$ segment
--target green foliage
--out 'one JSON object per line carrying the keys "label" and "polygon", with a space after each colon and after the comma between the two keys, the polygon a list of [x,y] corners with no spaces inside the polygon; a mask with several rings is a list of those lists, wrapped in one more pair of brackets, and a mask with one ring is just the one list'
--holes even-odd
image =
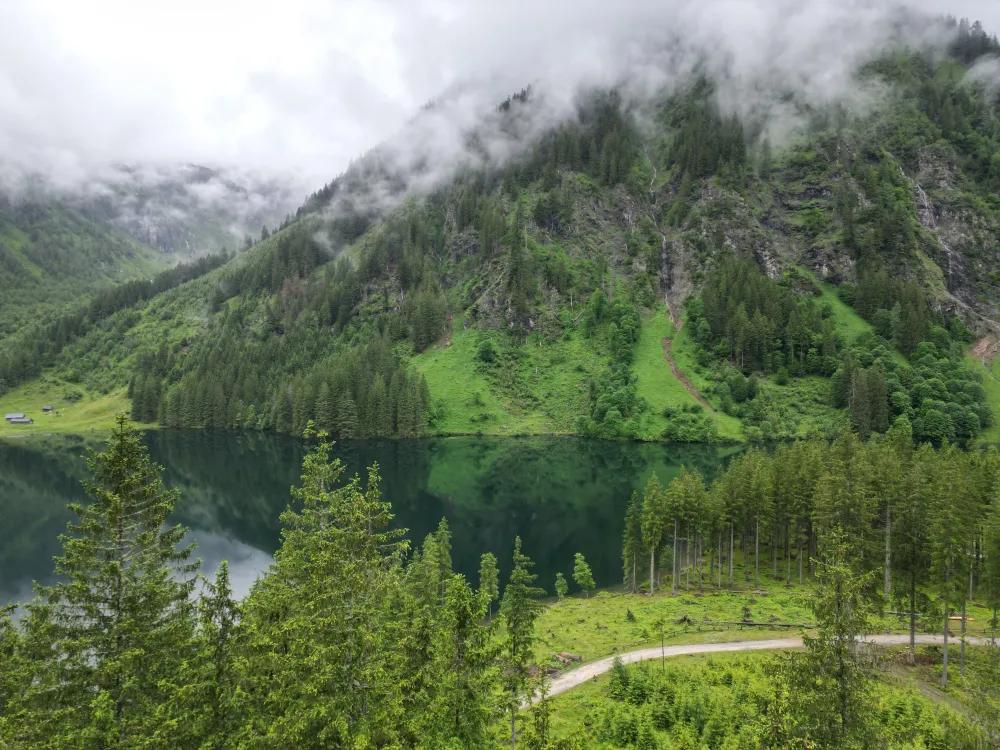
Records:
{"label": "green foliage", "polygon": [[178,494],[163,487],[160,467],[153,465],[138,435],[121,416],[105,450],[90,457],[88,463],[93,478],[85,484],[92,504],[70,506],[79,520],[70,524],[62,539],[63,553],[55,559],[60,582],[39,589],[39,596],[29,606],[24,628],[24,647],[30,671],[13,706],[12,743],[35,747],[74,746],[100,736],[105,747],[130,748],[172,728],[161,726],[156,717],[158,707],[170,699],[173,681],[195,649],[191,594],[194,584],[190,547],[178,548],[186,530],[179,526],[165,526]]}
{"label": "green foliage", "polygon": [[[851,747],[851,744],[828,745],[820,734],[808,736],[805,731],[785,744],[775,738],[775,732],[798,727],[796,709],[786,701],[782,683],[771,676],[782,663],[780,658],[736,655],[671,661],[663,668],[647,664],[614,668],[607,680],[580,688],[554,700],[555,718],[569,711],[573,700],[576,721],[553,723],[553,733],[595,748],[651,747],[664,748],[753,748]],[[958,750],[973,750],[986,741],[982,730],[954,710],[936,705],[913,690],[874,680],[869,691],[865,719],[878,729],[878,742],[894,748],[949,747]]]}
{"label": "green foliage", "polygon": [[558,598],[561,599],[565,598],[569,592],[569,586],[567,581],[562,572],[557,572],[554,585],[554,590]]}
{"label": "green foliage", "polygon": [[829,375],[833,371],[839,345],[834,325],[814,301],[798,296],[790,289],[768,279],[749,261],[726,256],[706,279],[700,298],[688,304],[688,322],[700,343],[720,356],[727,357],[743,372],[774,372],[785,369],[798,375],[813,373]]}
{"label": "green foliage", "polygon": [[914,440],[940,445],[949,442],[967,445],[983,428],[993,422],[980,376],[966,365],[963,343],[953,341],[945,328],[934,326],[928,336],[933,339],[920,342],[911,354],[909,364],[902,364],[893,356],[885,343],[877,339],[864,340],[845,354],[844,360],[832,378],[833,405],[848,408],[858,433],[864,438],[873,432],[884,432],[890,423],[903,416],[912,423]]}
{"label": "green foliage", "polygon": [[521,540],[518,536],[515,540],[512,564],[512,570],[501,601],[500,613],[504,624],[504,633],[502,645],[503,675],[506,708],[509,716],[511,742],[515,743],[517,719],[522,701],[533,693],[530,667],[534,654],[535,635],[534,624],[541,608],[538,598],[545,592],[534,585],[537,575],[531,572],[534,563],[521,551]]}
{"label": "green foliage", "polygon": [[682,409],[671,407],[664,409],[663,416],[667,421],[667,425],[661,436],[664,441],[674,442],[709,443],[718,440],[718,431],[714,422],[705,412],[703,407],[699,404],[694,404]]}
{"label": "green foliage", "polygon": [[796,747],[806,743],[819,748],[841,749],[870,747],[873,737],[881,733],[872,711],[872,678],[860,652],[859,638],[867,631],[870,604],[865,592],[869,582],[854,572],[845,538],[845,530],[837,526],[824,542],[824,553],[817,570],[817,587],[812,606],[817,625],[816,635],[804,637],[805,653],[789,655],[777,671],[779,697],[774,705],[788,717],[769,717],[773,747]]}
{"label": "green foliage", "polygon": [[573,574],[573,579],[577,586],[589,597],[591,593],[596,587],[592,572],[582,553],[575,553],[574,557]]}
{"label": "green foliage", "polygon": [[736,116],[722,116],[714,99],[711,85],[701,79],[693,86],[691,91],[679,96],[670,109],[670,124],[678,129],[678,133],[672,145],[669,162],[677,165],[685,178],[697,178],[715,174],[723,168],[739,170],[747,161],[747,151],[743,126]]}

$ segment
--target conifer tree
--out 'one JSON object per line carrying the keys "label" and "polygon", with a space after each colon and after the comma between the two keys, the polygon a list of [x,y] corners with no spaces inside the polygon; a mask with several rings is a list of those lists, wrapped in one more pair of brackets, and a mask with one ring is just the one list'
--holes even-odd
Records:
{"label": "conifer tree", "polygon": [[486,599],[487,603],[488,615],[492,616],[492,606],[499,596],[499,576],[497,560],[496,556],[491,552],[481,554],[479,572],[479,590],[482,596]]}
{"label": "conifer tree", "polygon": [[584,591],[586,598],[597,587],[590,567],[582,553],[577,552],[574,557],[573,580]]}
{"label": "conifer tree", "polygon": [[987,581],[987,600],[992,611],[991,624],[992,633],[994,644],[1000,629],[1000,576],[1000,499],[994,496],[992,507],[985,526],[984,537],[985,574]]}
{"label": "conifer tree", "polygon": [[14,605],[0,607],[0,719],[0,746],[5,744],[13,746],[14,731],[24,719],[15,712],[15,708],[20,701],[14,699],[25,694],[30,677],[30,672],[20,631],[15,625],[11,616],[14,610]]}
{"label": "conifer tree", "polygon": [[690,552],[692,548],[692,522],[706,501],[707,497],[701,476],[682,467],[680,472],[667,487],[663,497],[663,506],[665,510],[665,516],[673,521],[673,559],[673,592],[677,592],[677,584],[682,568],[681,556],[679,546],[681,528],[686,530],[685,549]]}
{"label": "conifer tree", "polygon": [[512,572],[504,591],[501,608],[505,629],[503,646],[504,660],[504,681],[506,696],[506,706],[510,723],[510,744],[512,748],[516,747],[517,735],[517,721],[521,703],[531,693],[530,672],[531,661],[534,657],[534,622],[541,609],[541,604],[538,599],[544,592],[533,584],[538,576],[531,571],[534,562],[521,552],[521,537],[515,537]]}
{"label": "conifer tree", "polygon": [[811,601],[817,625],[815,636],[804,636],[805,653],[786,657],[779,674],[784,696],[775,705],[787,704],[790,721],[775,724],[777,747],[812,747],[833,750],[870,747],[872,738],[871,680],[866,665],[860,660],[859,639],[866,631],[871,609],[866,594],[871,585],[870,574],[857,575],[851,563],[853,553],[842,528],[836,527],[827,534],[817,572],[817,587]]}
{"label": "conifer tree", "polygon": [[910,637],[909,656],[910,663],[915,663],[916,652],[917,598],[919,588],[928,581],[930,562],[930,513],[936,501],[936,480],[938,465],[932,448],[926,444],[915,452],[905,479],[904,490],[895,511],[896,519],[893,530],[893,543],[894,551],[892,563],[898,577],[904,577],[909,613],[908,617]]}
{"label": "conifer tree", "polygon": [[643,492],[641,529],[642,533],[642,542],[645,548],[649,550],[650,562],[649,592],[651,596],[655,593],[656,571],[656,552],[661,546],[665,523],[663,490],[655,473],[648,480]]}
{"label": "conifer tree", "polygon": [[643,506],[642,495],[636,490],[632,496],[627,508],[623,533],[622,559],[623,565],[624,582],[630,593],[638,593],[638,565],[643,554],[642,513]]}
{"label": "conifer tree", "polygon": [[214,582],[207,584],[205,593],[200,602],[199,661],[204,671],[203,681],[206,686],[203,707],[205,726],[198,734],[202,747],[225,750],[235,732],[240,712],[239,696],[236,684],[236,646],[240,617],[240,606],[234,599],[229,577],[228,561],[223,560],[219,565]]}
{"label": "conifer tree", "polygon": [[293,505],[282,514],[282,541],[269,574],[259,580],[243,604],[245,636],[241,662],[247,718],[240,736],[260,747],[309,747],[392,745],[405,725],[396,650],[388,646],[396,635],[388,608],[400,586],[402,558],[406,547],[399,530],[390,530],[391,509],[381,496],[378,466],[370,467],[365,485],[357,475],[341,487],[342,463],[331,458],[332,445],[322,439],[303,460],[302,485],[292,489]]}
{"label": "conifer tree", "polygon": [[968,550],[974,535],[974,510],[968,476],[958,461],[957,451],[952,447],[947,447],[939,453],[938,471],[933,486],[935,494],[931,502],[930,517],[931,569],[943,612],[943,639],[941,685],[947,688],[949,677],[949,657],[950,615],[956,605],[963,610],[968,588]]}
{"label": "conifer tree", "polygon": [[560,600],[565,598],[569,592],[569,586],[567,580],[562,572],[557,572],[555,579],[554,588],[556,595]]}
{"label": "conifer tree", "polygon": [[194,621],[191,600],[196,564],[189,562],[191,547],[180,547],[186,529],[178,525],[166,526],[178,493],[163,486],[161,468],[153,463],[138,434],[120,414],[104,451],[90,455],[88,463],[92,478],[84,483],[92,504],[69,506],[77,518],[61,538],[64,552],[55,559],[59,582],[39,588],[39,597],[29,605],[25,632],[38,661],[33,665],[34,678],[22,697],[23,723],[16,741],[30,746],[79,746],[98,736],[107,748],[129,748],[144,745],[156,731],[157,706],[165,702],[164,687],[192,654]]}
{"label": "conifer tree", "polygon": [[407,720],[415,726],[418,747],[490,747],[494,724],[499,717],[496,689],[498,646],[491,628],[482,624],[487,605],[485,599],[472,590],[463,576],[452,574],[444,583],[444,591],[435,618],[436,623],[430,643],[426,682],[431,688],[425,704],[413,706],[407,713]]}

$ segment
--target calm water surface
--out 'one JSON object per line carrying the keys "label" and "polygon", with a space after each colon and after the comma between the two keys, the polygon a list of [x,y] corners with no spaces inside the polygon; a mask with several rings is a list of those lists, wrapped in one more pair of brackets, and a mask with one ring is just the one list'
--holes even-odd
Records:
{"label": "calm water surface", "polygon": [[[396,524],[409,530],[409,538],[417,543],[445,517],[452,528],[454,566],[476,584],[479,555],[485,551],[495,552],[504,571],[509,565],[514,536],[520,534],[526,552],[536,561],[540,585],[551,592],[556,571],[571,572],[573,553],[584,552],[600,586],[621,581],[620,545],[624,510],[632,491],[643,484],[653,470],[666,482],[684,465],[712,475],[735,450],[683,445],[620,443],[576,438],[514,438],[460,437],[397,441],[343,441],[334,449],[352,474],[377,461],[380,466],[385,497],[392,502]],[[182,491],[174,520],[187,525],[206,574],[212,574],[220,561],[228,559],[235,589],[242,595],[269,564],[280,539],[279,515],[289,501],[289,487],[296,482],[305,448],[301,441],[274,434],[162,430],[144,435],[154,459],[165,467],[166,483]],[[23,601],[30,596],[32,581],[52,580],[52,556],[60,551],[58,538],[70,517],[66,503],[87,500],[79,481],[85,476],[84,454],[93,445],[78,437],[38,443],[0,443],[0,602]]]}

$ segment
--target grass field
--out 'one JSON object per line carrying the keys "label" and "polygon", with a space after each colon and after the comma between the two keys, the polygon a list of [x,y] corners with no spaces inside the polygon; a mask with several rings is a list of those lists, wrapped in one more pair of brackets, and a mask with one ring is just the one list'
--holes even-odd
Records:
{"label": "grass field", "polygon": [[[32,425],[12,425],[4,421],[0,422],[0,439],[18,439],[56,433],[82,434],[105,431],[112,427],[117,414],[130,411],[130,403],[123,388],[104,395],[91,393],[79,386],[66,383],[56,379],[44,377],[14,389],[0,397],[0,413],[23,412],[35,421]],[[44,413],[41,408],[47,404],[55,407],[54,413]]]}
{"label": "grass field", "polygon": [[[677,408],[696,406],[699,402],[673,373],[665,358],[663,342],[665,338],[676,339],[676,332],[664,309],[660,308],[644,318],[639,340],[636,346],[633,367],[638,395],[645,399],[649,407],[647,413],[643,416],[641,438],[653,441],[661,436],[667,425],[667,420],[663,415],[664,409],[672,407]],[[721,438],[738,441],[741,434],[739,421],[715,409],[709,414]]]}
{"label": "grass field", "polygon": [[[565,651],[581,657],[584,662],[623,652],[660,644],[660,619],[666,644],[757,639],[800,634],[801,628],[773,627],[775,623],[810,625],[813,621],[810,605],[812,585],[808,578],[802,586],[797,583],[793,569],[793,583],[786,585],[783,578],[784,568],[779,562],[779,578],[772,577],[771,567],[762,560],[760,586],[756,587],[741,564],[737,555],[733,590],[706,585],[702,592],[693,587],[671,596],[668,575],[663,590],[652,597],[644,594],[632,594],[619,590],[601,590],[588,598],[578,594],[550,602],[536,621],[536,656],[540,662],[548,661],[556,653]],[[968,635],[986,636],[992,614],[980,601],[968,605]],[[908,632],[908,622],[903,618],[888,613],[871,620],[872,632]],[[937,632],[939,625],[933,621],[918,623],[919,632]],[[744,607],[749,609],[750,618],[757,626],[738,626],[744,618]],[[952,628],[957,635],[957,624]]]}
{"label": "grass field", "polygon": [[[879,673],[876,696],[906,697],[901,706],[913,701],[935,711],[945,710],[955,716],[970,716],[969,706],[974,695],[957,675],[948,691],[942,692],[936,684],[937,672],[934,667],[918,664],[917,668],[905,665],[902,659],[894,658],[892,650],[886,650],[888,667]],[[610,675],[606,673],[551,699],[551,727],[554,737],[565,737],[584,729],[597,711],[610,703],[608,694]],[[674,674],[700,670],[707,665],[717,665],[738,670],[748,666],[756,674],[764,674],[766,666],[774,659],[777,652],[759,652],[685,656],[668,659],[667,667]],[[638,669],[657,670],[661,667],[655,662],[648,662],[641,666],[628,667],[630,671]],[[929,661],[939,661],[939,654],[926,653]]]}
{"label": "grass field", "polygon": [[[475,434],[510,435],[566,434],[574,432],[576,417],[586,412],[588,379],[597,373],[603,365],[602,359],[582,336],[575,332],[557,341],[543,341],[539,336],[529,336],[523,344],[515,344],[502,335],[467,329],[458,318],[454,323],[450,341],[442,342],[413,358],[413,364],[426,378],[436,416],[432,429],[437,434]],[[480,362],[478,355],[479,345],[487,339],[493,343],[497,358],[491,363]]]}
{"label": "grass field", "polygon": [[818,284],[821,292],[820,304],[829,305],[833,312],[833,317],[837,330],[844,338],[847,343],[853,342],[858,336],[869,333],[873,330],[871,325],[865,320],[851,307],[841,300],[836,291],[836,287],[831,284],[823,282]]}
{"label": "grass field", "polygon": [[966,360],[969,366],[974,371],[981,374],[983,387],[986,394],[987,403],[993,415],[994,423],[988,427],[980,434],[978,442],[985,445],[1000,445],[1000,358],[994,359],[987,367],[981,360],[967,355]]}
{"label": "grass field", "polygon": [[426,377],[433,407],[437,415],[433,428],[437,432],[445,434],[474,434],[480,432],[494,433],[509,428],[513,431],[524,429],[524,423],[516,419],[495,396],[488,380],[474,365],[479,339],[475,332],[464,330],[461,320],[455,319],[450,344],[439,343],[414,358],[415,368]]}

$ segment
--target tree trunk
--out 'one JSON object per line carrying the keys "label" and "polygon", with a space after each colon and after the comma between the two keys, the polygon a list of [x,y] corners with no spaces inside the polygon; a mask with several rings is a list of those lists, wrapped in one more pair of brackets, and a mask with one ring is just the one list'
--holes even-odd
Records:
{"label": "tree trunk", "polygon": [[916,599],[916,570],[911,566],[910,577],[910,597],[909,630],[910,641],[909,646],[909,664],[914,665],[916,661],[915,656],[915,641],[916,619],[915,603]]}
{"label": "tree trunk", "polygon": [[785,586],[792,584],[792,528],[790,524],[786,522],[785,525]]}
{"label": "tree trunk", "polygon": [[755,578],[754,576],[755,586],[759,587],[759,539],[760,523],[758,518],[755,524]]}
{"label": "tree trunk", "polygon": [[674,525],[673,554],[672,569],[672,593],[676,595],[677,591],[678,565],[679,565],[678,554],[678,522],[675,518]]}
{"label": "tree trunk", "polygon": [[803,547],[800,539],[797,549],[798,575],[800,585],[804,584],[803,583]]}
{"label": "tree trunk", "polygon": [[719,557],[718,572],[718,588],[722,589],[722,570],[723,548],[722,532],[720,529],[718,536],[718,553]]}
{"label": "tree trunk", "polygon": [[729,584],[731,587],[734,583],[734,527],[731,521],[730,528],[729,563]]}
{"label": "tree trunk", "polygon": [[637,555],[633,550],[632,561],[632,586],[631,586],[633,594],[637,593]]}
{"label": "tree trunk", "polygon": [[967,602],[964,598],[962,602],[961,613],[960,668],[960,673],[964,678],[965,672],[966,644],[966,632],[967,626],[966,622]]}
{"label": "tree trunk", "polygon": [[772,558],[773,576],[776,580],[778,577],[778,537],[779,537],[777,525],[775,525],[772,530]]}
{"label": "tree trunk", "polygon": [[650,548],[650,566],[649,589],[650,597],[655,593],[655,545]]}
{"label": "tree trunk", "polygon": [[884,571],[884,596],[887,601],[890,599],[892,591],[891,552],[891,508],[888,502],[886,506],[885,529]]}
{"label": "tree trunk", "polygon": [[[947,596],[945,596],[944,607],[943,653],[943,659],[941,681],[941,687],[946,688],[948,684],[948,646],[949,614]],[[946,568],[945,579],[945,591],[947,591],[950,571]]]}

